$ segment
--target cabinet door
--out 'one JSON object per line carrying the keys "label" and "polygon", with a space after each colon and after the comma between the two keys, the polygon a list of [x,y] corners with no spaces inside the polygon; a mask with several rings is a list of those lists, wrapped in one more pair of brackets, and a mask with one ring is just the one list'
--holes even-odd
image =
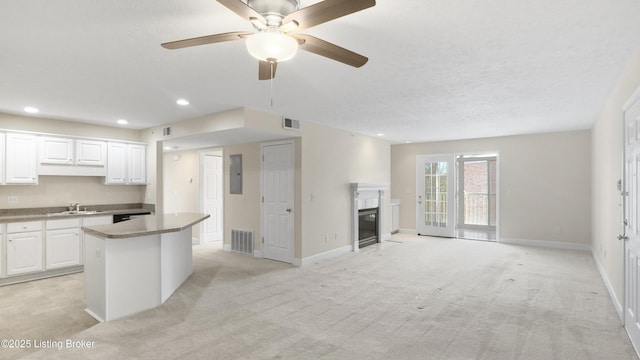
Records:
{"label": "cabinet door", "polygon": [[107,149],[106,142],[89,140],[79,139],[76,142],[76,164],[86,166],[106,166]]}
{"label": "cabinet door", "polygon": [[105,179],[105,184],[125,184],[127,177],[127,155],[126,144],[120,143],[109,142],[107,146],[108,147],[107,154],[107,175]]}
{"label": "cabinet door", "polygon": [[30,232],[10,234],[7,235],[7,275],[14,275],[38,271],[42,271],[42,231]]}
{"label": "cabinet door", "polygon": [[37,184],[37,140],[34,135],[17,133],[6,133],[6,184]]}
{"label": "cabinet door", "polygon": [[[4,247],[3,238],[3,234],[0,232],[0,278],[4,277],[3,266],[3,251]],[[3,231],[2,230],[2,224],[0,224],[0,231]]]}
{"label": "cabinet door", "polygon": [[0,184],[4,184],[5,182],[5,141],[6,137],[5,133],[1,132],[0,133]]}
{"label": "cabinet door", "polygon": [[46,269],[52,269],[77,265],[81,265],[80,258],[81,251],[80,244],[79,228],[72,228],[70,229],[50,230],[46,231],[46,246],[45,251],[46,265]]}
{"label": "cabinet door", "polygon": [[56,137],[40,137],[40,164],[52,164],[73,165],[73,139]]}
{"label": "cabinet door", "polygon": [[146,147],[142,145],[128,144],[128,183],[133,184],[146,184]]}

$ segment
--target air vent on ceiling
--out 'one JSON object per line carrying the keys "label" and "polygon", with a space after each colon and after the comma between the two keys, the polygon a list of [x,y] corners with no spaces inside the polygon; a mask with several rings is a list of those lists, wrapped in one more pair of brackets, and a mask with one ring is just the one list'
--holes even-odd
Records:
{"label": "air vent on ceiling", "polygon": [[165,136],[166,137],[171,136],[171,128],[169,127],[164,127],[163,130],[163,136]]}
{"label": "air vent on ceiling", "polygon": [[295,120],[287,118],[283,118],[283,128],[288,129],[295,130],[299,130],[300,128],[300,122],[297,120]]}

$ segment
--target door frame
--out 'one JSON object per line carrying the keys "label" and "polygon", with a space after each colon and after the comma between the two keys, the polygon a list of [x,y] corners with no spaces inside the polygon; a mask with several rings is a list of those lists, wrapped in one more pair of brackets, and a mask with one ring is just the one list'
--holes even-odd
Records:
{"label": "door frame", "polygon": [[[466,152],[456,153],[456,179],[457,185],[459,185],[460,178],[457,172],[458,172],[459,168],[457,162],[457,158],[461,156],[491,154],[491,155],[495,154],[496,162],[496,198],[495,202],[496,210],[495,229],[494,229],[496,238],[495,241],[498,242],[500,241],[500,229],[501,215],[500,208],[501,190],[500,192],[501,184],[501,179],[500,175],[501,165],[501,158],[500,151],[496,150],[485,150],[487,151]],[[460,194],[458,192],[460,186],[456,186],[456,208],[457,216],[460,216],[459,211]],[[459,224],[456,221],[456,230]]]}
{"label": "door frame", "polygon": [[[621,115],[622,143],[621,174],[619,193],[621,198],[622,208],[620,223],[621,229],[621,235],[619,235],[619,239],[623,240],[623,290],[622,299],[618,300],[622,308],[622,313],[620,317],[621,323],[628,333],[626,320],[627,314],[628,280],[627,270],[629,263],[628,255],[627,228],[625,223],[627,218],[628,187],[626,166],[627,154],[627,136],[626,113],[636,102],[640,101],[640,87],[638,87],[625,103],[622,107]],[[638,345],[632,343],[635,349]]]}
{"label": "door frame", "polygon": [[[214,147],[214,148],[203,149],[198,151],[199,190],[198,195],[199,209],[201,213],[205,213],[204,202],[203,198],[205,190],[204,173],[204,157],[212,153],[219,153],[219,155],[212,155],[222,157],[223,161],[220,177],[220,183],[222,199],[222,210],[218,219],[222,232],[222,239],[219,241],[224,241],[224,163],[224,153],[223,148]],[[205,238],[205,220],[199,224],[199,236],[198,243],[201,244],[213,243],[218,241],[208,242]]]}
{"label": "door frame", "polygon": [[295,182],[295,166],[296,162],[295,151],[295,140],[291,139],[283,140],[260,143],[260,194],[261,200],[259,200],[260,206],[260,235],[257,240],[260,242],[260,249],[259,253],[254,250],[255,257],[265,258],[264,243],[264,233],[265,223],[264,225],[265,211],[264,203],[265,185],[264,176],[265,172],[264,165],[264,150],[266,146],[282,145],[286,145],[290,146],[291,156],[291,178],[293,186],[289,189],[290,193],[291,203],[290,205],[292,218],[291,221],[290,233],[291,243],[290,257],[292,265],[295,261],[295,252],[296,248],[295,233],[296,225],[295,218],[296,210],[295,205],[296,201]]}

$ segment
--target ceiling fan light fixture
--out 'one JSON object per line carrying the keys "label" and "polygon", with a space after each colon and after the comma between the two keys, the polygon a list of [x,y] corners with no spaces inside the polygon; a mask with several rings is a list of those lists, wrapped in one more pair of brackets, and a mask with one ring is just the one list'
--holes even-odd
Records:
{"label": "ceiling fan light fixture", "polygon": [[272,61],[273,58],[278,62],[286,61],[294,57],[298,49],[298,44],[297,40],[290,36],[286,35],[279,31],[262,31],[248,37],[246,40],[246,46],[249,53],[254,57],[262,61]]}

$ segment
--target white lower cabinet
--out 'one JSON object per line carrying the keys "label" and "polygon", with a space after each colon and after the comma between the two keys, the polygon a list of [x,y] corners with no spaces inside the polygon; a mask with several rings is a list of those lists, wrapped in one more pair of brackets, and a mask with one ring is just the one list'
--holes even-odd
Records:
{"label": "white lower cabinet", "polygon": [[7,268],[6,272],[8,276],[40,271],[43,269],[43,251],[42,224],[39,220],[38,222],[12,223],[8,224],[7,229],[7,240],[6,244]]}
{"label": "white lower cabinet", "polygon": [[2,232],[4,225],[0,223],[0,278],[4,277],[6,275],[5,272],[3,264],[4,252],[5,245],[4,244],[4,239],[3,230]]}
{"label": "white lower cabinet", "polygon": [[45,250],[46,270],[78,265],[82,264],[82,253],[80,231],[80,218],[70,218],[72,219],[46,220],[46,246]]}

